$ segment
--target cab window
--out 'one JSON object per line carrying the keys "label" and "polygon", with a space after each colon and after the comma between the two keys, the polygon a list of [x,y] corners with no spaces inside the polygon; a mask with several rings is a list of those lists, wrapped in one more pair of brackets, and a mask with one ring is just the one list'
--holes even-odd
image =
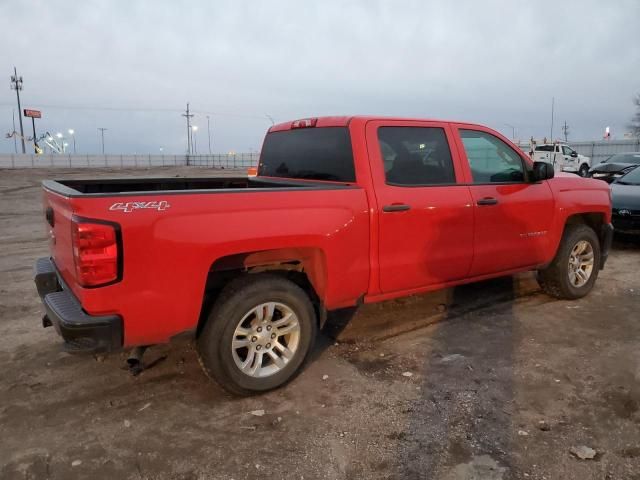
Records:
{"label": "cab window", "polygon": [[517,183],[525,181],[525,173],[523,161],[519,154],[503,141],[495,136],[485,132],[465,129],[461,129],[460,134],[471,169],[474,183]]}
{"label": "cab window", "polygon": [[554,146],[552,145],[541,145],[535,147],[535,151],[553,152],[554,150]]}
{"label": "cab window", "polygon": [[435,127],[379,127],[378,132],[378,137],[385,170],[386,183],[390,185],[407,186],[419,186],[455,183],[455,174],[451,154],[444,129]]}

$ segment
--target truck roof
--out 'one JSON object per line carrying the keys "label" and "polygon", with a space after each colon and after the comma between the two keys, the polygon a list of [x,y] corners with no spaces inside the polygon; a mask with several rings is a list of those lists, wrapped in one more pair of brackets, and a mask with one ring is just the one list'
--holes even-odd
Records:
{"label": "truck roof", "polygon": [[473,126],[480,126],[480,125],[468,122],[464,122],[429,118],[403,117],[386,116],[364,115],[353,115],[349,116],[330,116],[308,117],[301,119],[278,123],[269,128],[268,132],[272,132],[290,130],[295,122],[300,122],[314,120],[316,127],[343,127],[348,126],[351,121],[356,120],[366,122],[374,120],[412,121],[422,121],[446,123],[455,123]]}

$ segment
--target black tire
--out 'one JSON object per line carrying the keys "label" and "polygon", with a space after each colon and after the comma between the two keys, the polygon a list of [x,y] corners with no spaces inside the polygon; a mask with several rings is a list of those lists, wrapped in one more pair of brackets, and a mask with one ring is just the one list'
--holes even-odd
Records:
{"label": "black tire", "polygon": [[[315,339],[317,328],[317,321],[315,311],[307,293],[296,284],[280,276],[266,273],[245,276],[235,280],[225,287],[216,301],[197,340],[198,354],[201,366],[207,375],[230,393],[245,396],[268,391],[281,386],[293,379],[300,370],[311,349]],[[285,305],[295,313],[300,328],[297,348],[292,356],[280,371],[262,378],[254,377],[242,372],[235,362],[231,346],[235,337],[234,333],[236,328],[245,315],[258,305],[268,302],[277,302]]]}
{"label": "black tire", "polygon": [[579,167],[578,175],[581,177],[587,177],[589,172],[589,166],[585,164],[584,164]]}
{"label": "black tire", "polygon": [[[544,292],[559,299],[577,299],[585,296],[591,291],[598,275],[601,256],[599,239],[593,229],[583,224],[571,224],[566,226],[559,248],[554,259],[546,269],[538,271],[537,279]],[[579,287],[572,284],[569,278],[569,258],[574,247],[582,240],[589,242],[593,250],[593,267],[587,282]]]}

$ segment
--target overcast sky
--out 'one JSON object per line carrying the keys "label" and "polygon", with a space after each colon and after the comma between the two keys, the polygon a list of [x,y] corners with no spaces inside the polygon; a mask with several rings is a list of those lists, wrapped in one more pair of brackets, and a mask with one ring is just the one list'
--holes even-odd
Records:
{"label": "overcast sky", "polygon": [[[570,128],[569,140],[599,139],[608,125],[616,138],[621,138],[634,110],[631,98],[640,91],[640,0],[539,2],[489,1],[253,1],[58,1],[0,0],[0,74],[6,78],[0,93],[0,152],[13,152],[14,144],[3,135],[12,130],[12,111],[16,108],[15,93],[8,88],[14,64],[24,79],[22,106],[42,109],[44,118],[35,127],[53,132],[75,129],[79,153],[99,152],[97,127],[105,127],[107,153],[183,153],[186,149],[186,123],[180,114],[189,100],[196,116],[198,152],[208,153],[206,114],[210,115],[213,152],[259,150],[270,116],[279,121],[328,114],[383,114],[482,122],[510,136],[514,125],[518,139],[550,135],[551,99],[555,97],[555,136],[560,137],[560,125],[566,120]],[[25,131],[31,134],[31,124],[25,121]]]}

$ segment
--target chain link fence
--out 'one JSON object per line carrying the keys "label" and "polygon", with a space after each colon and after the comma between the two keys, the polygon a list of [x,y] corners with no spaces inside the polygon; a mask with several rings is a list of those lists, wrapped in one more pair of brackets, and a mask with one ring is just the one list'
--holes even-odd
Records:
{"label": "chain link fence", "polygon": [[[0,154],[0,168],[49,168],[53,167],[68,168],[141,168],[179,166],[194,166],[225,169],[236,169],[257,166],[260,154],[256,152],[249,153],[198,155],[154,155],[150,154],[142,155],[90,155],[68,154],[59,155],[9,154]],[[591,164],[594,165],[614,154],[628,152],[640,152],[640,138],[625,140],[609,140],[574,142],[567,143],[580,154],[591,157]],[[528,142],[519,144],[520,148],[528,153],[530,149]]]}
{"label": "chain link fence", "polygon": [[[640,152],[640,138],[635,139],[615,140],[583,141],[581,142],[567,142],[568,145],[580,154],[591,158],[591,165],[595,165],[606,159],[612,155],[619,153],[634,152]],[[530,149],[530,142],[521,142],[517,144],[524,152],[529,153]]]}
{"label": "chain link fence", "polygon": [[612,155],[619,153],[632,152],[640,152],[640,138],[629,140],[617,140],[590,142],[571,142],[569,145],[576,150],[579,154],[587,156],[591,158],[591,165],[595,165],[606,159]]}
{"label": "chain link fence", "polygon": [[258,165],[259,153],[253,152],[249,153],[198,155],[124,155],[110,154],[106,155],[54,154],[41,155],[29,154],[0,154],[0,168],[49,168],[53,167],[66,168],[141,168],[179,166],[195,166],[215,168],[246,168]]}

